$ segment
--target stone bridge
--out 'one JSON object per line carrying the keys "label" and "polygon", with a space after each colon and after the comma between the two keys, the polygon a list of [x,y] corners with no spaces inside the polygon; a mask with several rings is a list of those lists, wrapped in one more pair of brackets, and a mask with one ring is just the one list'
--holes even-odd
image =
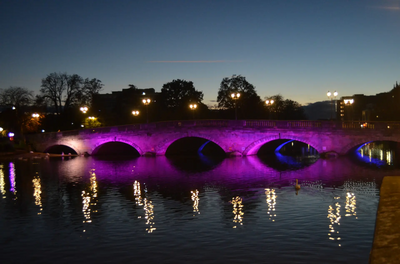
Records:
{"label": "stone bridge", "polygon": [[190,121],[173,121],[98,128],[30,135],[26,138],[35,151],[47,152],[54,146],[66,146],[72,149],[79,155],[86,153],[94,155],[102,145],[111,142],[119,142],[127,144],[134,148],[141,155],[164,155],[171,144],[180,139],[190,137],[202,138],[216,144],[229,155],[241,155],[245,156],[256,155],[261,146],[269,142],[280,139],[295,140],[308,144],[315,149],[322,155],[329,153],[335,153],[341,155],[347,154],[351,150],[365,143],[373,141],[391,141],[400,142],[400,122],[375,122],[371,123],[320,121],[285,121],[263,120],[194,120]]}

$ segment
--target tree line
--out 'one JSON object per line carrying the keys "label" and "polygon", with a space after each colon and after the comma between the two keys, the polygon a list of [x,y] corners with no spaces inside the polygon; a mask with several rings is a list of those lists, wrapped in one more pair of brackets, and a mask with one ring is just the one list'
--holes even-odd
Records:
{"label": "tree line", "polygon": [[[77,74],[58,73],[54,72],[49,74],[41,80],[41,87],[38,94],[23,87],[14,86],[4,89],[0,89],[0,104],[2,108],[0,126],[19,133],[39,132],[38,130],[44,128],[45,132],[80,128],[84,122],[80,107],[87,106],[89,110],[86,116],[91,115],[97,120],[86,120],[86,126],[108,126],[126,124],[137,122],[144,122],[143,116],[145,110],[152,121],[176,120],[196,118],[227,119],[234,119],[236,113],[238,119],[306,119],[301,104],[288,99],[284,99],[280,94],[262,98],[257,93],[254,85],[248,82],[244,76],[238,75],[223,78],[220,84],[217,100],[218,109],[211,109],[202,102],[204,96],[203,92],[196,89],[193,82],[180,79],[175,79],[163,85],[160,93],[153,92],[145,95],[138,93],[143,90],[131,84],[128,90],[133,92],[134,96],[121,96],[115,100],[114,105],[110,106],[110,101],[103,102],[95,98],[102,98],[100,93],[104,86],[98,78],[83,78]],[[141,102],[141,97],[150,96],[152,100],[150,105],[145,107]],[[141,109],[141,119],[133,117],[131,113],[134,107]],[[231,97],[231,93],[240,94],[240,98],[235,100]],[[190,111],[189,104],[196,104],[195,111]],[[265,104],[266,99],[275,101],[270,105]],[[31,116],[35,112],[40,113],[40,118]]]}

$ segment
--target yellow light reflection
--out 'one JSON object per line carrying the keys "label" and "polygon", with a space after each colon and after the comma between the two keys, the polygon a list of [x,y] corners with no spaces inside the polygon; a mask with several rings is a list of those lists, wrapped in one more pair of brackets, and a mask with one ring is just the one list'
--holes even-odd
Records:
{"label": "yellow light reflection", "polygon": [[[135,181],[133,185],[135,201],[136,205],[141,206],[143,206],[143,208],[145,212],[146,225],[150,226],[146,228],[147,233],[151,233],[153,232],[157,229],[154,227],[155,222],[154,221],[154,206],[150,200],[146,198],[142,198],[140,182],[136,181]],[[146,194],[147,190],[145,187],[145,192]],[[139,220],[142,216],[138,216]]]}
{"label": "yellow light reflection", "polygon": [[84,219],[83,223],[91,223],[90,206],[90,202],[91,198],[90,194],[85,192],[86,191],[82,191],[82,195],[81,193],[82,199],[82,203],[83,205],[82,210],[85,220]]}
{"label": "yellow light reflection", "polygon": [[39,206],[40,210],[38,213],[38,215],[40,215],[42,210],[43,210],[42,206],[41,195],[42,191],[41,190],[41,183],[39,175],[36,175],[33,179],[32,181],[34,189],[34,191],[33,195],[35,199],[35,205]]}
{"label": "yellow light reflection", "polygon": [[392,151],[388,151],[387,153],[386,151],[386,160],[389,165],[392,165],[393,163],[392,155]]}
{"label": "yellow light reflection", "polygon": [[267,188],[265,189],[266,201],[266,202],[268,206],[268,210],[267,214],[269,215],[269,220],[275,221],[274,217],[276,217],[275,210],[276,200],[277,196],[275,193],[275,189],[271,189]]}
{"label": "yellow light reflection", "polygon": [[244,214],[243,209],[242,198],[241,198],[238,196],[234,198],[232,198],[231,202],[233,206],[233,211],[234,217],[233,222],[236,224],[232,227],[235,228],[237,227],[237,224],[242,225],[243,225],[243,216]]}
{"label": "yellow light reflection", "polygon": [[144,203],[145,217],[146,221],[146,225],[149,225],[149,227],[145,230],[149,233],[151,233],[156,230],[156,228],[152,226],[156,223],[153,221],[154,217],[154,209],[153,211],[154,206],[153,206],[151,201],[145,198],[143,199]]}
{"label": "yellow light reflection", "polygon": [[2,195],[3,198],[6,198],[5,194],[6,194],[5,184],[4,175],[3,166],[4,165],[0,164],[0,191]]}
{"label": "yellow light reflection", "polygon": [[[329,218],[330,222],[329,227],[329,231],[328,236],[329,240],[337,240],[337,241],[341,240],[340,236],[338,235],[339,233],[339,231],[335,229],[335,226],[339,226],[340,224],[341,217],[340,210],[341,207],[338,201],[335,204],[335,209],[331,206],[333,205],[329,205],[328,209],[328,213],[327,218]],[[340,199],[340,197],[335,197],[336,200]],[[337,246],[341,246],[340,242]]]}
{"label": "yellow light reflection", "polygon": [[[98,185],[97,184],[97,180],[94,168],[90,173],[90,183],[89,190],[87,191],[82,191],[82,211],[85,219],[84,219],[83,223],[92,223],[91,214],[93,212],[97,212],[97,210],[92,211],[90,207],[93,206],[97,205],[97,199],[96,201],[97,195],[97,189]],[[85,232],[86,230],[82,231]]]}
{"label": "yellow light reflection", "polygon": [[198,209],[199,204],[199,200],[200,200],[198,196],[199,192],[197,189],[195,191],[191,191],[191,198],[193,202],[193,212],[196,213],[200,214],[199,207]]}
{"label": "yellow light reflection", "polygon": [[346,213],[345,215],[346,217],[351,216],[356,216],[356,197],[354,193],[347,192],[346,199],[346,203],[345,207]]}
{"label": "yellow light reflection", "polygon": [[137,181],[135,181],[133,185],[135,201],[136,205],[140,205],[139,206],[143,205],[142,201],[141,192],[140,183]]}
{"label": "yellow light reflection", "polygon": [[97,197],[97,180],[96,175],[93,169],[91,172],[91,176],[90,180],[91,184],[91,190],[93,194],[93,197]]}

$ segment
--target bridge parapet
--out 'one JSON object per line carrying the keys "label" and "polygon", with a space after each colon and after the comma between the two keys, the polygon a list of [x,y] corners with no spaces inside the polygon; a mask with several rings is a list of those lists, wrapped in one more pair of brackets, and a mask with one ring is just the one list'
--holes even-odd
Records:
{"label": "bridge parapet", "polygon": [[94,149],[108,142],[120,142],[128,144],[137,149],[140,154],[153,153],[163,156],[168,146],[177,140],[186,137],[194,137],[203,138],[217,144],[227,153],[234,151],[247,155],[255,155],[260,147],[267,142],[278,139],[284,139],[301,141],[315,148],[319,153],[332,152],[344,154],[355,146],[371,141],[393,141],[400,142],[400,122],[371,122],[366,124],[359,122],[347,122],[291,120],[187,120],[183,121],[174,121],[107,127],[28,135],[27,139],[34,148],[40,151],[44,151],[52,146],[59,145],[69,146],[79,154],[87,152],[91,154]]}

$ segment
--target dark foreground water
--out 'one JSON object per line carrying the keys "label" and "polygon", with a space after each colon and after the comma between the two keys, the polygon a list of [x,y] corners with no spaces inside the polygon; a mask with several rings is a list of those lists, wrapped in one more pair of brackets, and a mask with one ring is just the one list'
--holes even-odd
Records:
{"label": "dark foreground water", "polygon": [[[93,158],[78,157],[71,159],[35,159],[0,162],[0,263],[367,263],[372,243],[381,181],[384,175],[399,175],[399,170],[388,170],[365,166],[346,158],[327,160],[320,159],[311,165],[293,170],[278,170],[269,166],[266,161],[256,157],[230,158],[217,163],[212,161],[187,158],[171,159],[164,157],[149,158],[143,157],[130,160],[97,160]],[[301,189],[296,193],[294,179],[298,179]]]}

